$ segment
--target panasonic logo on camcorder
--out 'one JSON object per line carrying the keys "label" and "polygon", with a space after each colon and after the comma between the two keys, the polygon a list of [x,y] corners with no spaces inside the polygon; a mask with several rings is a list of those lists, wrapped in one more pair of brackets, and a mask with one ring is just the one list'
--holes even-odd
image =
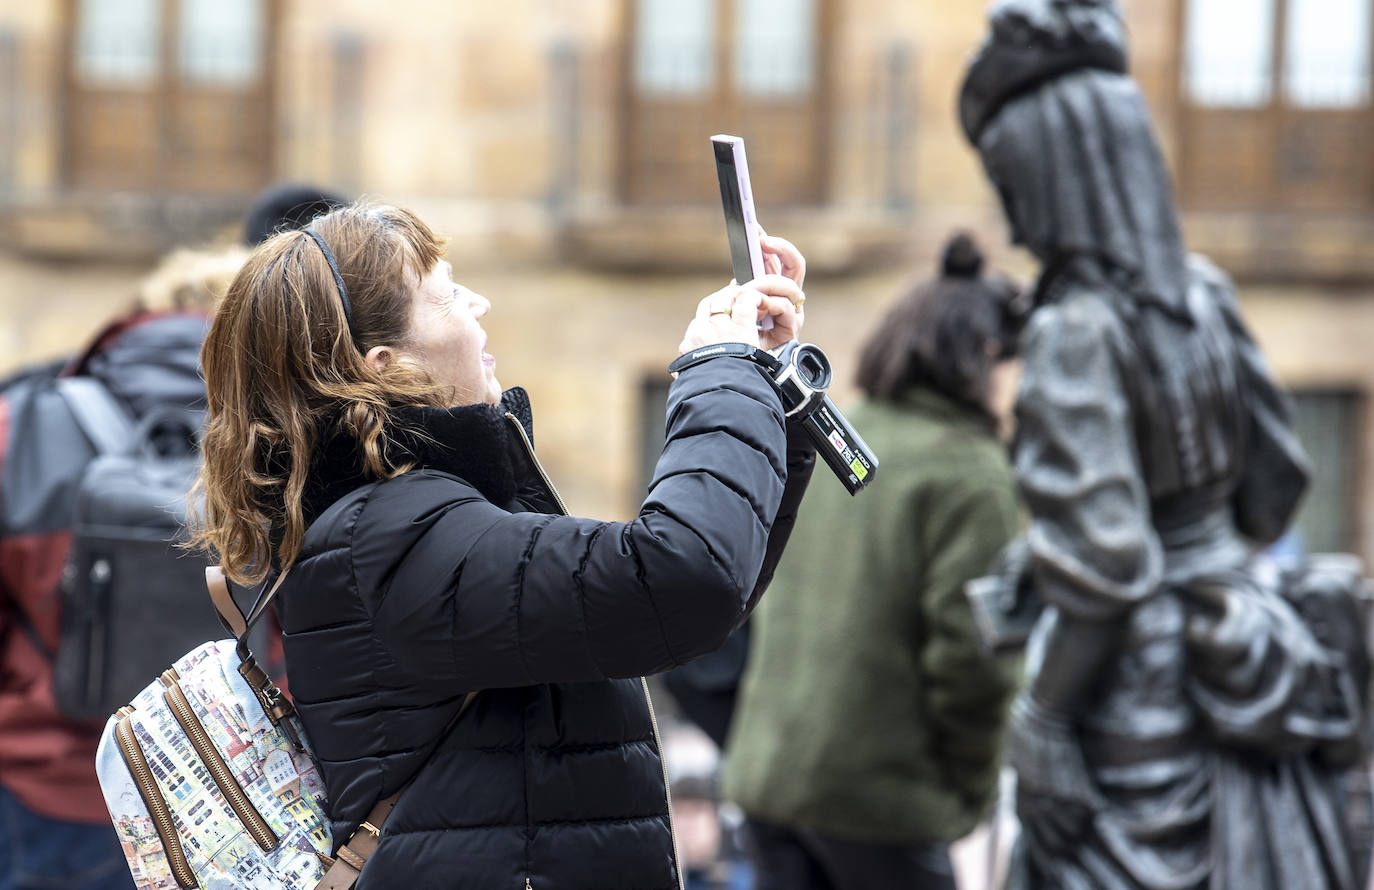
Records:
{"label": "panasonic logo on camcorder", "polygon": [[724,347],[713,347],[715,348],[706,349],[695,352],[692,356],[693,360],[716,354],[723,353],[728,350]]}

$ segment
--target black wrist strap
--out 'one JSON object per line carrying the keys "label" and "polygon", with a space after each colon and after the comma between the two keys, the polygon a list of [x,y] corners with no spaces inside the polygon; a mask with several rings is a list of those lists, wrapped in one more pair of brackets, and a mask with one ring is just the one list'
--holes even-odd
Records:
{"label": "black wrist strap", "polygon": [[743,358],[754,362],[764,368],[771,376],[781,369],[782,363],[768,352],[745,343],[733,342],[725,342],[703,347],[680,356],[667,367],[670,373],[677,374],[691,367],[716,358],[724,357]]}

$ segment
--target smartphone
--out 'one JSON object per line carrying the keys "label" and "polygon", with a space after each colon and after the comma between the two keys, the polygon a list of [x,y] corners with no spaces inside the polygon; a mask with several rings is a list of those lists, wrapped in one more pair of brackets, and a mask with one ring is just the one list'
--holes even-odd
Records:
{"label": "smartphone", "polygon": [[[744,141],[741,137],[721,134],[711,137],[715,159],[731,257],[734,278],[740,285],[765,274]],[[770,330],[773,326],[772,316],[765,316],[758,326],[763,330]]]}

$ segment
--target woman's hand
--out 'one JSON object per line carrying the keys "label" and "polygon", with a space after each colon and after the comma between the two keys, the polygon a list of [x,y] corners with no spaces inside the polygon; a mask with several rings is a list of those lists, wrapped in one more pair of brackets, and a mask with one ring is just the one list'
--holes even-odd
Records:
{"label": "woman's hand", "polygon": [[[804,299],[801,289],[794,279],[776,274],[767,274],[745,285],[732,284],[705,298],[699,303],[695,317],[689,324],[679,348],[680,355],[706,346],[724,342],[741,342],[768,350],[795,338],[800,329],[801,320],[795,306]],[[774,317],[774,328],[760,333],[756,324],[766,315]]]}
{"label": "woman's hand", "polygon": [[766,273],[770,275],[780,275],[793,281],[798,289],[796,295],[787,297],[795,311],[784,320],[785,307],[778,305],[769,307],[769,314],[774,316],[774,326],[771,330],[760,332],[761,348],[772,349],[791,340],[799,338],[805,318],[804,312],[805,294],[800,290],[803,286],[806,272],[806,261],[801,252],[790,242],[783,238],[770,236],[759,225],[758,229]]}
{"label": "woman's hand", "polygon": [[785,239],[768,235],[761,226],[757,226],[760,239],[766,274],[780,274],[793,280],[799,288],[803,287],[806,271],[806,261],[800,251],[790,242]]}

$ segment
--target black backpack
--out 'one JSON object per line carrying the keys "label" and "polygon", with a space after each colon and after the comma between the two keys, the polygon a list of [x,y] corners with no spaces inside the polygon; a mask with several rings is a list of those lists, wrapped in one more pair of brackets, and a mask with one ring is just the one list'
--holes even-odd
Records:
{"label": "black backpack", "polygon": [[186,540],[187,494],[201,465],[196,442],[202,419],[201,412],[160,407],[135,420],[102,384],[89,376],[60,379],[57,387],[98,455],[87,466],[77,488],[70,550],[61,581],[62,612],[60,645],[54,656],[54,691],[59,710],[70,719],[104,719],[129,701],[154,676],[190,648],[221,633],[219,622],[205,597],[187,594],[202,588],[207,561],[178,546]]}

